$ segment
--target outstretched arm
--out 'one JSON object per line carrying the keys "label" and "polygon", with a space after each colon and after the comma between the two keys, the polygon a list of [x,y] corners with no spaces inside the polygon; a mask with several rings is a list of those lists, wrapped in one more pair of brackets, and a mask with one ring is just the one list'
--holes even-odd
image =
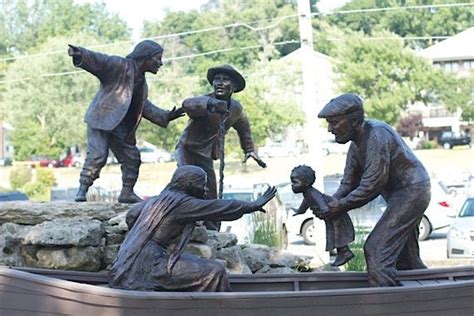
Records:
{"label": "outstretched arm", "polygon": [[124,68],[126,63],[125,59],[117,56],[111,56],[89,50],[85,48],[72,45],[69,44],[68,53],[72,58],[74,66],[84,69],[97,77],[102,81],[115,80],[118,75]]}
{"label": "outstretched arm", "polygon": [[220,199],[206,200],[191,197],[185,200],[179,207],[179,211],[172,213],[172,216],[175,216],[176,220],[186,223],[204,220],[223,221],[229,221],[237,219],[245,214],[257,211],[266,212],[263,208],[276,194],[276,187],[270,187],[267,191],[254,202],[248,202],[236,200],[224,200]]}
{"label": "outstretched arm", "polygon": [[177,109],[175,107],[170,111],[162,109],[154,105],[147,99],[144,104],[143,117],[160,126],[166,128],[169,122],[183,116],[184,114],[182,107]]}

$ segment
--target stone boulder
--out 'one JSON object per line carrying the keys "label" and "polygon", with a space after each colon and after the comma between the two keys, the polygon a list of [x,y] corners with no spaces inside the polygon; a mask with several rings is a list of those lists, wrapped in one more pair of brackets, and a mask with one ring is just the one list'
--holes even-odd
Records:
{"label": "stone boulder", "polygon": [[11,223],[33,225],[56,219],[73,218],[82,218],[104,220],[108,220],[114,217],[119,213],[127,211],[131,206],[127,204],[100,202],[90,202],[86,203],[68,202],[44,202],[22,201],[13,201],[9,202],[4,202],[0,203],[0,223]]}
{"label": "stone boulder", "polygon": [[11,223],[6,223],[0,226],[0,264],[8,266],[24,266],[24,260],[21,254],[21,246],[23,242],[25,231],[29,228],[22,225],[15,224]]}
{"label": "stone boulder", "polygon": [[237,237],[235,234],[224,232],[219,232],[211,230],[207,230],[208,238],[207,244],[216,249],[219,249],[233,246],[237,244]]}
{"label": "stone boulder", "polygon": [[91,271],[99,271],[101,267],[102,250],[98,247],[73,247],[71,248],[46,248],[38,249],[34,255],[24,253],[25,262],[28,266],[32,267],[53,269],[66,270]]}
{"label": "stone boulder", "polygon": [[224,260],[229,273],[238,274],[253,274],[245,260],[240,246],[236,245],[237,246],[232,246],[227,248],[223,248],[216,250],[216,258]]}
{"label": "stone boulder", "polygon": [[23,243],[27,245],[52,246],[77,246],[81,247],[90,246],[98,246],[105,234],[101,221],[97,220],[75,219],[57,219],[41,223],[30,228],[26,234],[25,234]]}

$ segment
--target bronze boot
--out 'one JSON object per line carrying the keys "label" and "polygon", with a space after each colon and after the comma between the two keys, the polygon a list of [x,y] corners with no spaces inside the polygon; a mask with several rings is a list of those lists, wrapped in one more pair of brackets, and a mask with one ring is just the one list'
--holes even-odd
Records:
{"label": "bronze boot", "polygon": [[131,204],[141,202],[142,200],[139,196],[135,194],[133,190],[133,186],[126,186],[124,185],[118,198],[118,202],[120,203],[124,203]]}
{"label": "bronze boot", "polygon": [[343,246],[345,247],[337,248],[337,255],[333,263],[331,263],[331,266],[340,266],[346,263],[354,257],[354,255],[352,251],[347,246]]}
{"label": "bronze boot", "polygon": [[86,196],[86,194],[88,190],[89,186],[84,184],[81,184],[75,198],[76,203],[77,202],[85,202],[87,201]]}

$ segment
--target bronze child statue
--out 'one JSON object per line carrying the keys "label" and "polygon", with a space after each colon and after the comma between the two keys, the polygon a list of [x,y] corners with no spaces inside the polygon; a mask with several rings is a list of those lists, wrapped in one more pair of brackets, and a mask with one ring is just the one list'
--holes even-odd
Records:
{"label": "bronze child statue", "polygon": [[160,126],[166,128],[169,122],[184,115],[181,109],[168,111],[155,106],[148,99],[148,88],[145,77],[146,72],[156,74],[162,64],[163,47],[148,39],[137,44],[133,51],[125,58],[117,56],[110,56],[80,47],[69,45],[68,53],[72,58],[74,66],[79,67],[96,76],[100,82],[100,88],[85,114],[85,121],[87,125],[87,154],[80,178],[80,187],[75,198],[77,202],[85,202],[88,189],[99,176],[100,171],[106,162],[110,149],[121,164],[122,174],[122,189],[118,201],[124,203],[134,203],[142,200],[134,193],[133,189],[138,177],[141,162],[140,153],[136,145],[135,131],[143,117]]}
{"label": "bronze child statue", "polygon": [[162,291],[231,291],[225,267],[216,261],[204,259],[183,252],[198,221],[205,220],[223,220],[228,221],[237,219],[245,214],[257,211],[265,212],[262,207],[275,196],[276,190],[273,186],[254,202],[248,202],[235,200],[205,199],[207,191],[207,176],[204,170],[197,166],[187,165],[176,169],[170,182],[160,194],[133,206],[127,214],[126,219],[129,230],[110,271],[109,283],[110,287],[133,290]]}
{"label": "bronze child statue", "polygon": [[[330,210],[327,203],[333,199],[332,197],[322,193],[312,186],[316,179],[314,170],[310,167],[305,165],[301,165],[294,168],[291,173],[291,179],[292,189],[294,193],[302,193],[304,198],[300,206],[293,216],[305,213],[309,207],[317,217],[320,218],[330,212]],[[326,251],[330,251],[336,248],[337,252],[337,256],[331,265],[336,266],[340,266],[346,263],[355,256],[347,245],[354,240],[354,229],[351,220],[347,214],[343,214],[336,218],[325,220],[326,230]]]}

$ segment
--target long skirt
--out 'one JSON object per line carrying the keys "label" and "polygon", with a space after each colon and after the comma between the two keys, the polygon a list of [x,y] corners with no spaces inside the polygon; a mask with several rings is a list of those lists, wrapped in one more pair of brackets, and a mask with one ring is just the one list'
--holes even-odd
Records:
{"label": "long skirt", "polygon": [[168,255],[165,249],[152,240],[145,245],[135,260],[129,271],[119,280],[115,280],[112,274],[109,283],[109,287],[132,290],[151,291],[180,291],[203,292],[221,292],[230,291],[230,286],[225,268],[222,264],[212,260],[203,259],[191,254],[182,254],[172,269],[170,274],[167,270]]}

